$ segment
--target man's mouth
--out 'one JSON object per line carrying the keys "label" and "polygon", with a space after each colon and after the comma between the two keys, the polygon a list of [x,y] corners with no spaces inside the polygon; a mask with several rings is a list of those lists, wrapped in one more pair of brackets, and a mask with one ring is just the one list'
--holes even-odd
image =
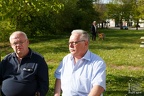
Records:
{"label": "man's mouth", "polygon": [[75,51],[75,49],[73,48],[68,49],[71,51]]}

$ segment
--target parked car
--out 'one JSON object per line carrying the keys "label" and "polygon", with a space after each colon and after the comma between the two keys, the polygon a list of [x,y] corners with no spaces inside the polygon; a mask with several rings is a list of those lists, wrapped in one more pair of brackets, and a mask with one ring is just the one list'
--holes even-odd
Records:
{"label": "parked car", "polygon": [[122,29],[128,30],[128,27],[126,26],[122,26]]}

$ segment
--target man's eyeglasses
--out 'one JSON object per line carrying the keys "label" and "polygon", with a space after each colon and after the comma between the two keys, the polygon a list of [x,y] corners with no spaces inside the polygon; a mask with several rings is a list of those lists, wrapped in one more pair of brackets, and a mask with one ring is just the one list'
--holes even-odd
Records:
{"label": "man's eyeglasses", "polygon": [[19,45],[23,45],[26,41],[27,40],[23,41],[11,43],[13,46],[17,46],[19,43]]}
{"label": "man's eyeglasses", "polygon": [[79,44],[77,43],[82,42],[86,40],[78,40],[80,41],[73,42],[69,42],[69,46],[70,44],[74,45]]}

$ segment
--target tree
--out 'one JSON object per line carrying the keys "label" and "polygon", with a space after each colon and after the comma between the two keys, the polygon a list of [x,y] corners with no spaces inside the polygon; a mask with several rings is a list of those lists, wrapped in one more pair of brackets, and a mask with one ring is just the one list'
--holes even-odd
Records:
{"label": "tree", "polygon": [[89,30],[89,24],[93,21],[95,16],[95,12],[92,6],[93,6],[92,3],[93,0],[0,0],[0,9],[2,20],[2,21],[6,20],[10,20],[8,21],[15,26],[15,30],[21,30],[25,32],[30,36],[41,35],[53,34],[57,34],[58,32],[71,31],[74,29],[79,28],[86,29],[84,30]]}
{"label": "tree", "polygon": [[140,16],[143,20],[144,18],[144,7],[143,9],[144,5],[144,0],[138,0],[137,4],[138,2],[138,7],[137,5],[138,9],[139,13],[140,11]]}
{"label": "tree", "polygon": [[112,17],[117,20],[119,20],[120,26],[121,29],[122,27],[122,21],[123,19],[129,21],[131,19],[135,20],[136,23],[137,21],[137,25],[138,27],[139,20],[141,15],[139,11],[138,10],[139,5],[137,5],[136,0],[112,0],[112,2],[107,6],[109,11],[108,10],[110,17]]}
{"label": "tree", "polygon": [[103,29],[103,24],[106,24],[106,20],[108,17],[107,11],[106,4],[100,3],[102,2],[98,2],[96,3],[95,3],[93,7],[94,7],[96,15],[96,21],[100,24],[101,22],[102,26],[101,26]]}
{"label": "tree", "polygon": [[136,30],[138,30],[139,24],[139,22],[140,24],[139,19],[144,19],[144,12],[143,14],[144,10],[143,8],[144,4],[144,0],[135,0],[135,4],[134,9],[135,7],[134,15],[134,19],[136,22]]}
{"label": "tree", "polygon": [[0,5],[1,5],[0,8],[2,10],[0,10],[2,14],[1,13],[3,20],[9,19],[12,25],[13,24],[14,24],[16,28],[16,30],[21,30],[26,31],[27,34],[33,36],[31,35],[36,35],[37,32],[43,32],[49,29],[47,27],[48,24],[49,26],[48,22],[45,21],[49,19],[48,18],[49,14],[53,13],[57,13],[63,6],[64,5],[56,2],[57,1],[53,2],[53,0],[1,0]]}
{"label": "tree", "polygon": [[77,18],[79,19],[76,19],[80,22],[78,22],[81,27],[81,28],[86,29],[87,27],[87,30],[90,30],[90,27],[92,23],[97,17],[98,14],[97,13],[94,9],[93,6],[93,0],[78,0],[77,5],[76,4],[78,11],[77,9],[77,13],[78,15],[80,12],[80,16],[79,14]]}

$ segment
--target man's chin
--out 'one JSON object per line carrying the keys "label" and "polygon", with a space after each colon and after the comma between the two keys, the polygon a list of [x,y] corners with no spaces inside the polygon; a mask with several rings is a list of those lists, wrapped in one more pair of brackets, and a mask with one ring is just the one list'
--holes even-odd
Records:
{"label": "man's chin", "polygon": [[20,51],[15,52],[18,54],[22,54],[22,52]]}
{"label": "man's chin", "polygon": [[71,55],[74,55],[76,53],[73,51],[69,53],[73,54]]}

